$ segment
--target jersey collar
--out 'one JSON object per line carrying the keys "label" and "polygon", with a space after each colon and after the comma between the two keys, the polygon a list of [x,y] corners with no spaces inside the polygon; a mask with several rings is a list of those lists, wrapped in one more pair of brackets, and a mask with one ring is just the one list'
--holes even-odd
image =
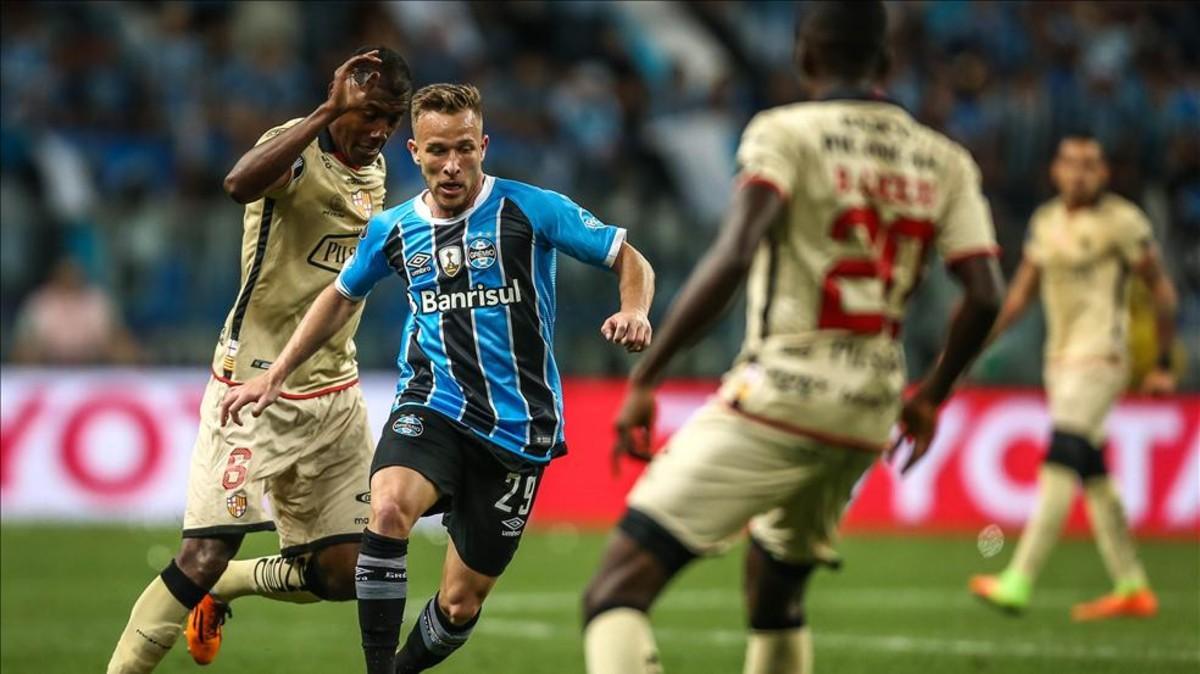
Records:
{"label": "jersey collar", "polygon": [[817,99],[818,101],[852,100],[872,102],[886,103],[903,108],[901,104],[888,96],[885,90],[879,87],[868,89],[856,87],[839,87],[833,89]]}
{"label": "jersey collar", "polygon": [[346,167],[353,171],[359,171],[364,167],[353,165],[349,160],[337,147],[328,128],[324,127],[320,132],[317,137],[319,149],[324,153],[331,155]]}
{"label": "jersey collar", "polygon": [[451,224],[467,218],[488,199],[495,183],[495,178],[484,173],[482,186],[471,206],[461,213],[449,218],[433,218],[430,208],[424,201],[424,197],[428,193],[428,189],[422,191],[415,199],[414,210],[418,216],[434,225],[440,225]]}

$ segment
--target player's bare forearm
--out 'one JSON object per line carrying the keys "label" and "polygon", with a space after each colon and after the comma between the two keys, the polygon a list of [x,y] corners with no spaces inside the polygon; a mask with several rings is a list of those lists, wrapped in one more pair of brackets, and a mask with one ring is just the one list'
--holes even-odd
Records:
{"label": "player's bare forearm", "polygon": [[951,270],[963,286],[965,296],[961,306],[952,320],[945,347],[932,373],[921,386],[921,394],[936,404],[941,404],[949,395],[956,381],[982,349],[998,315],[1004,295],[1004,286],[999,266],[995,258],[988,256],[970,258],[953,265]]}
{"label": "player's bare forearm", "polygon": [[631,380],[638,386],[656,386],[673,355],[701,338],[720,317],[731,302],[748,272],[756,250],[774,221],[784,213],[787,203],[783,196],[771,186],[756,182],[744,184],[736,193],[721,233],[689,277],[659,329],[657,339],[631,373]]}
{"label": "player's bare forearm", "polygon": [[1038,290],[1040,282],[1040,274],[1038,266],[1026,258],[1019,266],[1012,283],[1005,297],[1000,311],[995,321],[987,341],[989,343],[997,339],[1023,315]]}
{"label": "player's bare forearm", "polygon": [[621,301],[621,309],[605,320],[601,327],[601,334],[609,341],[624,347],[630,352],[640,352],[650,344],[652,332],[648,314],[654,291],[654,272],[646,259],[631,245],[623,242],[612,267],[617,276]]}
{"label": "player's bare forearm", "polygon": [[646,258],[629,243],[624,242],[612,266],[618,278],[619,291],[622,312],[638,312],[648,315],[653,299],[655,289],[654,285],[655,275],[652,267]]}
{"label": "player's bare forearm", "polygon": [[343,296],[331,283],[318,296],[304,316],[286,345],[264,376],[273,384],[282,385],[283,381],[343,327],[351,317],[358,303]]}
{"label": "player's bare forearm", "polygon": [[274,137],[248,150],[238,161],[225,178],[223,184],[225,191],[237,202],[243,204],[255,201],[272,189],[282,186],[289,176],[292,165],[302,152],[324,128],[341,114],[326,101],[301,121]]}

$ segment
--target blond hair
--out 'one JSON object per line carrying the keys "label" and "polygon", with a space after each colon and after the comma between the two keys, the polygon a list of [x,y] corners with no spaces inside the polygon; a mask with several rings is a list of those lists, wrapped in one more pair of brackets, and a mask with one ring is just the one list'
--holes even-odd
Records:
{"label": "blond hair", "polygon": [[414,127],[421,114],[428,112],[436,112],[448,114],[453,114],[467,110],[475,112],[478,117],[482,118],[482,104],[480,92],[474,85],[462,84],[439,83],[425,86],[419,89],[413,96],[411,104],[411,120]]}

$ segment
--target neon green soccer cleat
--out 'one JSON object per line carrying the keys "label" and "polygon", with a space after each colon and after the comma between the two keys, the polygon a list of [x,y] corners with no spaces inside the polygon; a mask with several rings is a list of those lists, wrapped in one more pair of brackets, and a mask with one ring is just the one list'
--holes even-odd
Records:
{"label": "neon green soccer cleat", "polygon": [[1016,571],[1008,570],[998,575],[976,575],[969,580],[969,588],[971,593],[989,605],[1012,615],[1020,614],[1029,606],[1032,590],[1032,581]]}

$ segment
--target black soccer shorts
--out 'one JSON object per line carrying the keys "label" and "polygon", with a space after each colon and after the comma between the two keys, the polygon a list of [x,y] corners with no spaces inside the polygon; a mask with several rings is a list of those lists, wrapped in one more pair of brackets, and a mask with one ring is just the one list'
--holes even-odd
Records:
{"label": "black soccer shorts", "polygon": [[440,498],[424,515],[444,513],[443,522],[460,556],[469,568],[492,577],[500,576],[515,554],[535,500],[545,466],[528,462],[487,442],[462,425],[425,406],[409,404],[393,410],[378,442],[370,474],[384,467],[403,466],[418,472],[435,486]]}

